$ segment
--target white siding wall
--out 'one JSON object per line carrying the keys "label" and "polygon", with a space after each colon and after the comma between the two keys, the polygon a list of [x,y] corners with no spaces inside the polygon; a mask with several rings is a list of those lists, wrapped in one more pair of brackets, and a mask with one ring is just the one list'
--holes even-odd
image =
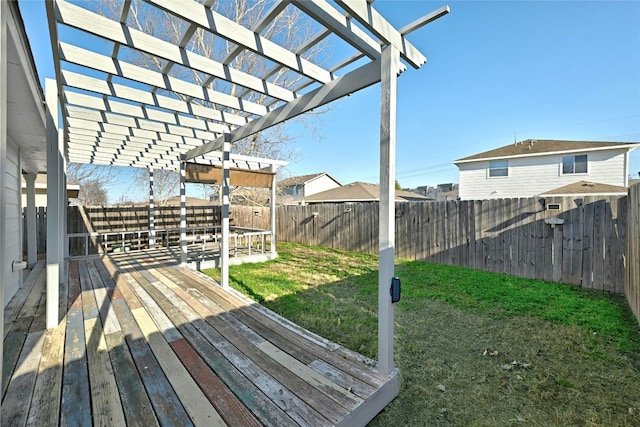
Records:
{"label": "white siding wall", "polygon": [[339,187],[339,185],[332,179],[325,175],[323,175],[315,179],[314,179],[305,185],[304,196],[307,197],[317,193]]}
{"label": "white siding wall", "polygon": [[21,187],[21,172],[19,166],[19,154],[16,146],[9,142],[7,145],[7,166],[5,174],[5,187],[3,190],[5,193],[5,220],[2,243],[4,246],[4,259],[0,260],[4,265],[4,276],[2,280],[4,291],[4,301],[6,305],[21,285],[21,272],[12,272],[12,262],[22,260],[22,246],[20,193]]}
{"label": "white siding wall", "polygon": [[459,195],[462,200],[521,197],[531,197],[559,187],[581,181],[588,181],[620,186],[625,186],[625,150],[610,150],[580,153],[572,153],[571,155],[588,154],[588,174],[572,174],[562,175],[561,170],[562,155],[541,156],[509,159],[509,177],[488,177],[489,160],[471,163],[464,163],[459,165]]}

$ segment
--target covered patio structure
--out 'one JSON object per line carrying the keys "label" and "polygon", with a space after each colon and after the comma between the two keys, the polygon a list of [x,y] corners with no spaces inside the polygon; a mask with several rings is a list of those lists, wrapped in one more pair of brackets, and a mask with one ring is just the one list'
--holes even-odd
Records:
{"label": "covered patio structure", "polygon": [[[48,192],[47,265],[38,264],[5,309],[5,343],[12,342],[3,374],[2,423],[96,424],[229,425],[365,425],[399,393],[399,374],[393,362],[393,304],[400,288],[394,277],[394,210],[397,76],[409,65],[418,69],[427,59],[405,36],[450,11],[446,6],[397,30],[366,0],[336,0],[276,1],[250,29],[213,10],[214,1],[167,0],[125,1],[115,10],[101,14],[88,3],[53,0],[46,3],[56,75],[45,87]],[[369,360],[294,325],[232,290],[228,284],[229,188],[242,173],[233,168],[233,145],[262,131],[381,81],[380,151],[380,254],[378,307],[378,361]],[[62,195],[67,162],[180,170],[183,211],[186,180],[211,179],[222,184],[221,284],[187,268],[187,234],[182,232],[178,260],[157,249],[72,261],[66,260]],[[317,32],[292,52],[262,32],[287,8],[297,8]],[[164,18],[180,32],[177,40],[143,31],[134,25],[140,13]],[[342,56],[326,68],[306,58],[307,51],[328,38],[340,43]],[[192,41],[195,34],[230,47],[223,58],[210,58]],[[267,73],[255,75],[235,60],[245,53],[269,65]],[[276,162],[266,167],[250,168],[244,179],[259,180],[275,172]],[[141,57],[159,65],[156,71],[136,64]],[[275,225],[272,217],[272,244],[275,240]],[[276,201],[272,179],[272,205]]]}

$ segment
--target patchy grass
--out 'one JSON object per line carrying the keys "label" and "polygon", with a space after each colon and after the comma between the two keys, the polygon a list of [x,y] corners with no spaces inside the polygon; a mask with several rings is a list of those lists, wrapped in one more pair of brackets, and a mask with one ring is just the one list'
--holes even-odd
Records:
{"label": "patchy grass", "polygon": [[[551,425],[640,426],[640,334],[623,297],[574,287],[454,267],[399,260],[395,269],[403,284],[403,296],[396,309],[396,362],[402,373],[402,389],[399,397],[372,422],[373,426],[417,425]],[[278,259],[267,263],[230,267],[231,285],[291,320],[327,338],[372,358],[377,358],[377,256],[290,244],[280,244]],[[208,271],[215,278],[217,272]]]}

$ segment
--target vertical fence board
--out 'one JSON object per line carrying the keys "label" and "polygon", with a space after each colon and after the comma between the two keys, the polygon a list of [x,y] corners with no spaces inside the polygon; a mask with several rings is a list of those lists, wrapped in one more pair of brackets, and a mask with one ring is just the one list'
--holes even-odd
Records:
{"label": "vertical fence board", "polygon": [[627,240],[625,246],[626,260],[625,282],[624,287],[626,296],[632,311],[640,323],[640,185],[637,184],[629,188],[627,204],[626,231]]}
{"label": "vertical fence board", "polygon": [[595,289],[604,290],[603,286],[604,272],[604,257],[605,253],[604,248],[604,232],[605,202],[599,200],[594,203],[595,206],[593,228],[593,256],[592,260],[593,270],[593,286]]}

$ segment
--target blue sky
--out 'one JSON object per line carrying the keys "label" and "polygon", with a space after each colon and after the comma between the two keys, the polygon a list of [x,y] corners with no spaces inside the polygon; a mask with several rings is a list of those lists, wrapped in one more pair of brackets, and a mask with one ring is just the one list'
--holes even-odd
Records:
{"label": "blue sky", "polygon": [[[418,70],[410,68],[400,76],[398,83],[397,179],[404,188],[458,181],[457,169],[452,162],[456,159],[528,138],[639,142],[640,136],[640,1],[453,1],[447,2],[396,0],[377,0],[374,5],[397,28],[446,4],[452,6],[450,14],[416,31],[408,37],[428,58],[428,63]],[[373,86],[337,102],[322,116],[314,134],[297,124],[289,125],[290,132],[298,137],[292,146],[300,159],[288,167],[289,176],[326,171],[343,183],[357,181],[377,182],[379,151],[379,86]],[[41,80],[54,77],[43,2],[19,0]],[[637,178],[640,171],[640,149],[631,153],[630,173]],[[121,183],[112,188],[111,200],[129,191],[126,172]]]}

